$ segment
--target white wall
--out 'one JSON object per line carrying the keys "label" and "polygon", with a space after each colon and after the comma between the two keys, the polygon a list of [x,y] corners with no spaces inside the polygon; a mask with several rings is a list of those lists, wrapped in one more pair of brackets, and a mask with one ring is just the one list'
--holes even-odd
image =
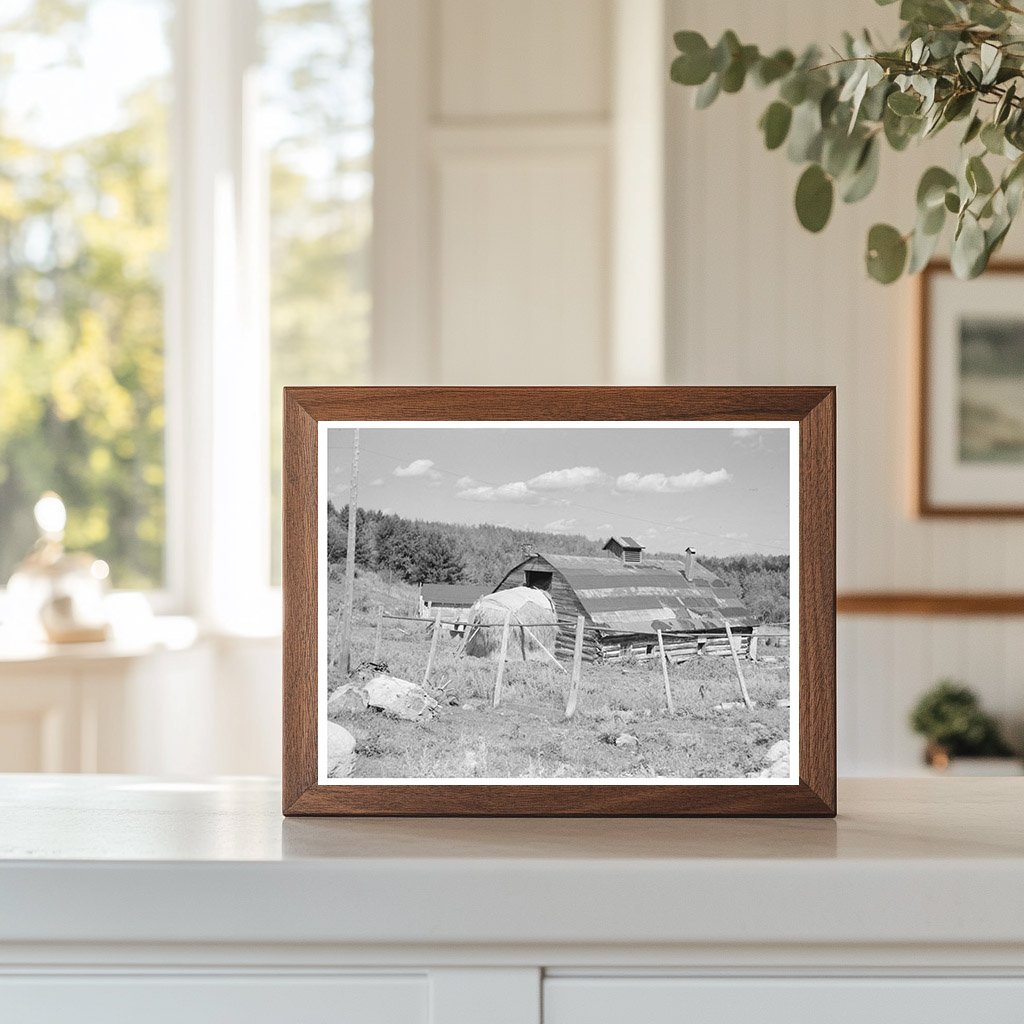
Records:
{"label": "white wall", "polygon": [[[867,228],[882,219],[910,228],[917,178],[957,140],[941,138],[904,154],[884,153],[879,191],[857,206],[839,205],[822,235],[810,236],[796,223],[791,197],[800,169],[763,148],[756,123],[770,96],[756,89],[718,99],[708,111],[692,110],[692,89],[667,88],[667,366],[671,384],[836,384],[839,410],[839,585],[841,590],[1021,590],[1024,569],[1024,524],[1019,521],[921,521],[909,513],[911,452],[913,285],[906,281],[885,289],[867,279],[861,262]],[[915,766],[920,745],[906,729],[907,712],[920,692],[941,676],[950,675],[969,681],[991,707],[1019,724],[1024,716],[1024,621],[1016,619],[843,618],[839,623],[840,769],[847,774],[902,772]],[[725,27],[764,47],[836,41],[843,28],[886,26],[877,38],[894,38],[895,8],[878,9],[867,0],[777,0],[770,4],[747,0],[668,0],[669,29],[693,28],[716,40]],[[1020,255],[1024,248],[1019,230],[1008,239],[1006,254]]]}

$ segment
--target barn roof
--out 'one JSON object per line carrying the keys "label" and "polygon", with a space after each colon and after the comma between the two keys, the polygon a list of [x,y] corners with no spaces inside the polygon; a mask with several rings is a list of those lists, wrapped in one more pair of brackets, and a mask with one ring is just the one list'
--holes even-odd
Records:
{"label": "barn roof", "polygon": [[661,559],[626,565],[616,558],[539,553],[538,558],[545,560],[564,577],[595,624],[608,630],[618,632],[695,631],[722,630],[727,620],[730,626],[752,626],[756,622],[734,589],[694,559],[687,578],[683,574],[685,562]]}
{"label": "barn roof", "polygon": [[604,546],[606,550],[614,541],[620,548],[642,550],[644,546],[632,537],[631,536],[612,536]]}
{"label": "barn roof", "polygon": [[421,589],[421,595],[424,602],[449,606],[470,606],[480,597],[491,592],[491,587],[469,584],[422,584]]}

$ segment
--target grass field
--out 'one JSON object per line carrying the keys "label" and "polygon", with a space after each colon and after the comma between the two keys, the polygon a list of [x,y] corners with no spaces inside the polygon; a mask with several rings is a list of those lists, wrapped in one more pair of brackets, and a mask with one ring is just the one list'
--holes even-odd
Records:
{"label": "grass field", "polygon": [[[739,700],[739,689],[731,658],[699,657],[669,670],[676,714],[668,717],[659,661],[584,665],[577,712],[570,722],[563,718],[570,676],[549,662],[507,662],[501,706],[491,707],[496,663],[458,655],[458,640],[442,632],[429,689],[442,706],[434,719],[423,723],[395,720],[351,700],[332,718],[356,736],[356,777],[504,778],[621,777],[739,778],[760,773],[769,746],[789,736],[789,710],[774,703],[789,696],[789,661],[742,663],[754,709],[715,707]],[[403,584],[388,584],[367,572],[357,580],[352,656],[354,667],[372,656],[377,605],[394,614],[413,614],[416,590]],[[390,674],[421,684],[431,639],[427,622],[386,622],[381,656]],[[329,694],[345,682],[335,661],[342,582],[336,570],[332,570],[328,599]],[[636,744],[617,746],[614,740],[625,733],[636,738]]]}

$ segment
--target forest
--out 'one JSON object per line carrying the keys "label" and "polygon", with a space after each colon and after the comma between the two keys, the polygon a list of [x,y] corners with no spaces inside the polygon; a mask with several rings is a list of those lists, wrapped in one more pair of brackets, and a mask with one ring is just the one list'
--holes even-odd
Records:
{"label": "forest", "polygon": [[[359,508],[356,523],[356,565],[411,584],[467,582],[495,586],[513,566],[535,551],[597,556],[603,554],[601,543],[584,536],[527,531],[488,524],[471,525],[417,521],[378,511]],[[789,621],[789,555],[749,554],[728,556],[697,556],[700,562],[736,589],[758,621],[780,623]],[[327,557],[332,564],[344,561],[347,551],[348,506],[339,509],[328,503]],[[677,553],[659,552],[648,557],[681,558]]]}

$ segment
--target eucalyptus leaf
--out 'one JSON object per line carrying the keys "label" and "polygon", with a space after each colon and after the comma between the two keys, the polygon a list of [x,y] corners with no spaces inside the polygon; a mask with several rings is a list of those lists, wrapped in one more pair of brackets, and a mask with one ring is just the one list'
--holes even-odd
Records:
{"label": "eucalyptus leaf", "polygon": [[888,106],[893,113],[901,116],[915,114],[920,108],[920,98],[910,93],[895,91],[888,98]]}
{"label": "eucalyptus leaf", "polygon": [[941,232],[927,233],[919,227],[914,232],[911,238],[909,257],[907,272],[913,274],[920,272],[930,261],[936,249],[941,236]]}
{"label": "eucalyptus leaf", "polygon": [[721,90],[720,81],[720,76],[714,72],[705,83],[699,87],[695,94],[694,101],[694,106],[698,109],[705,109],[711,105],[718,96]]}
{"label": "eucalyptus leaf", "polygon": [[994,190],[994,183],[991,175],[980,156],[973,156],[968,161],[966,171],[967,179],[974,189],[976,194],[988,195]]}
{"label": "eucalyptus leaf", "polygon": [[947,190],[956,184],[957,180],[955,176],[943,168],[934,165],[926,170],[919,182],[916,199],[919,210],[925,212],[944,203]]}
{"label": "eucalyptus leaf", "polygon": [[711,53],[711,70],[720,74],[726,70],[732,63],[735,55],[741,50],[741,43],[733,30],[726,30],[721,37]]}
{"label": "eucalyptus leaf", "polygon": [[988,152],[994,155],[1003,155],[1006,141],[1004,129],[1000,125],[990,122],[982,127],[980,134],[980,140]]}
{"label": "eucalyptus leaf", "polygon": [[782,48],[770,56],[762,57],[753,70],[753,78],[760,86],[765,87],[787,75],[795,65],[795,57],[791,51]]}
{"label": "eucalyptus leaf", "polygon": [[820,162],[827,174],[837,179],[854,170],[864,147],[865,140],[863,134],[859,137],[853,137],[844,133],[836,126],[822,133],[822,148]]}
{"label": "eucalyptus leaf", "polygon": [[831,180],[818,164],[810,164],[803,173],[798,181],[795,197],[795,205],[798,218],[804,228],[812,232],[822,231],[830,218],[834,196],[834,188]]}
{"label": "eucalyptus leaf", "polygon": [[860,157],[852,175],[842,189],[842,200],[847,203],[855,203],[866,197],[874,187],[878,178],[880,163],[879,152],[880,148],[877,137],[871,137],[864,143]]}
{"label": "eucalyptus leaf", "polygon": [[983,126],[982,120],[975,115],[970,122],[961,142],[961,146],[966,146],[976,138],[978,137]]}
{"label": "eucalyptus leaf", "polygon": [[1005,28],[1008,22],[1006,15],[991,4],[986,2],[975,2],[970,4],[968,15],[971,21],[990,29],[999,30]]}
{"label": "eucalyptus leaf", "polygon": [[796,71],[787,76],[781,84],[779,94],[781,99],[794,107],[804,102],[807,97],[807,74],[801,71]]}
{"label": "eucalyptus leaf", "polygon": [[721,74],[721,87],[723,92],[730,93],[738,92],[743,86],[748,72],[759,58],[757,47],[743,46],[734,55],[732,62]]}
{"label": "eucalyptus leaf", "polygon": [[983,268],[986,255],[986,243],[985,234],[978,220],[968,211],[963,214],[959,228],[954,238],[951,255],[951,266],[954,273],[958,278],[966,280],[976,276]]}
{"label": "eucalyptus leaf", "polygon": [[996,107],[993,119],[995,123],[1002,124],[1010,115],[1013,109],[1013,102],[1016,96],[1016,82],[1011,82],[1005,90]]}
{"label": "eucalyptus leaf", "polygon": [[869,275],[875,280],[883,284],[888,284],[898,279],[902,274],[907,261],[907,242],[896,228],[886,224],[876,224],[869,230],[867,242],[866,264]]}
{"label": "eucalyptus leaf", "polygon": [[788,138],[787,153],[790,160],[796,163],[819,159],[822,147],[822,126],[818,104],[812,101],[806,101],[794,110]]}
{"label": "eucalyptus leaf", "polygon": [[784,142],[789,131],[793,112],[790,106],[780,101],[774,101],[766,110],[762,116],[760,124],[764,133],[765,144],[767,149],[772,150],[779,148]]}
{"label": "eucalyptus leaf", "polygon": [[985,86],[993,84],[995,81],[1002,63],[1002,49],[987,40],[981,45],[979,53],[982,72],[981,84]]}

